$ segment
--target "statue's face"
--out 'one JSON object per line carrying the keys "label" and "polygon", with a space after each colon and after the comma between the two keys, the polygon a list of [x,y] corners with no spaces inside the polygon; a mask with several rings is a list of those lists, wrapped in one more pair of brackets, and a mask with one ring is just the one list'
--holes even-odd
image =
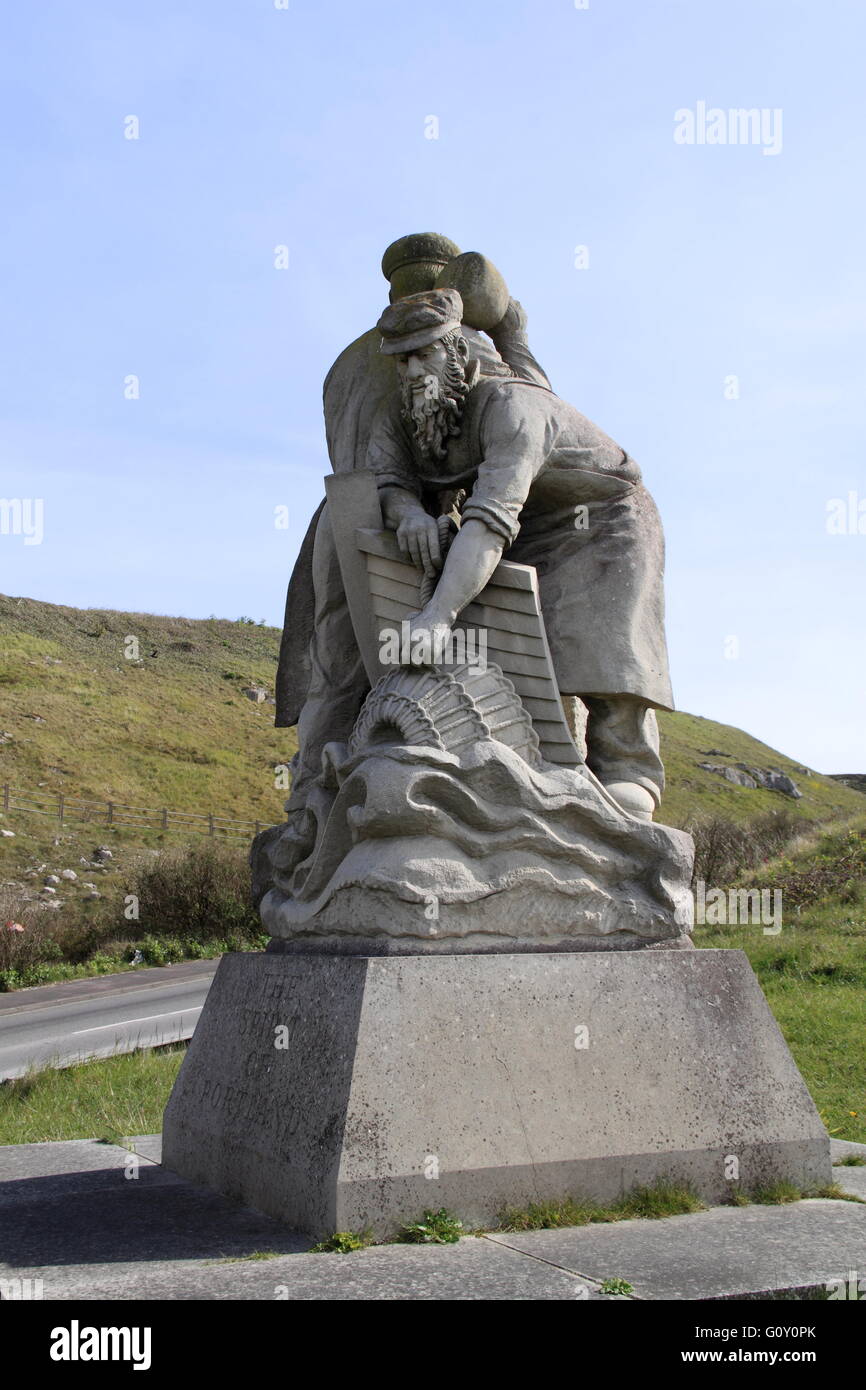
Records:
{"label": "statue's face", "polygon": [[401,414],[411,428],[415,442],[423,456],[440,460],[446,456],[448,440],[459,433],[464,398],[467,392],[465,371],[469,348],[462,334],[451,334],[426,346],[403,353],[394,354],[401,393]]}
{"label": "statue's face", "polygon": [[[400,381],[404,394],[410,400],[415,401],[426,394],[428,398],[435,395],[442,382],[443,376],[449,360],[445,345],[440,339],[428,345],[394,356]],[[431,378],[435,379],[436,386],[431,390],[428,384]]]}

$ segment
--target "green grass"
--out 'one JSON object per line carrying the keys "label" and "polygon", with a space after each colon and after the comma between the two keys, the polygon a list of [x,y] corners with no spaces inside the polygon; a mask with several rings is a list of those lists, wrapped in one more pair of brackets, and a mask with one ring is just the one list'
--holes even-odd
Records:
{"label": "green grass", "polygon": [[789,852],[752,872],[747,886],[778,888],[782,891],[782,931],[776,936],[765,936],[760,925],[695,927],[694,941],[700,947],[744,949],[829,1132],[835,1138],[866,1143],[866,951],[866,840],[863,823],[822,831]]}
{"label": "green grass", "polygon": [[665,1181],[660,1181],[652,1185],[638,1187],[616,1202],[603,1204],[576,1197],[567,1197],[528,1204],[525,1208],[507,1207],[502,1212],[497,1230],[514,1232],[616,1222],[629,1219],[656,1219],[705,1210],[705,1205],[688,1187]]}
{"label": "green grass", "polygon": [[145,1050],[58,1070],[45,1069],[0,1085],[0,1144],[18,1144],[96,1137],[116,1144],[128,1136],[161,1132],[163,1111],[186,1050],[184,1044]]}
{"label": "green grass", "polygon": [[782,1180],[751,1191],[738,1190],[733,1193],[728,1204],[737,1207],[753,1205],[785,1205],[809,1199],[840,1200],[866,1205],[861,1197],[845,1191],[839,1184],[834,1182],[826,1186],[818,1188],[800,1188],[790,1182]]}

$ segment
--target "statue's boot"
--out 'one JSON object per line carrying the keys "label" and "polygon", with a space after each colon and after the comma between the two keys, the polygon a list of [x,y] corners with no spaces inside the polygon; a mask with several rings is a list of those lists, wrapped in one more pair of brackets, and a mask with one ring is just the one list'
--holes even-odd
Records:
{"label": "statue's boot", "polygon": [[605,784],[605,788],[624,811],[638,819],[651,822],[656,805],[655,799],[645,787],[637,783],[621,781]]}

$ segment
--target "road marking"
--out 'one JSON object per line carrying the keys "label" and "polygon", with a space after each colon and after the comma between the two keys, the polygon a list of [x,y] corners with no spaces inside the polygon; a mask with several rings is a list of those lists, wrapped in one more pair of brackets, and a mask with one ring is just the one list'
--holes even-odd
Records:
{"label": "road marking", "polygon": [[177,1010],[162,1014],[133,1019],[124,1019],[108,1025],[102,1025],[84,1030],[76,1030],[67,1036],[78,1036],[97,1031],[103,1031],[107,1029],[115,1029],[129,1026],[137,1022],[152,1021],[165,1018],[181,1018],[186,1014],[201,1013],[203,1006],[197,1006],[189,1009]]}
{"label": "road marking", "polygon": [[[69,1008],[99,1000],[114,1000],[120,995],[174,989],[179,982],[184,986],[213,981],[214,974],[210,972],[202,975],[191,975],[179,980],[174,979],[147,981],[121,988],[97,989],[50,999],[39,998],[35,1000],[23,997],[28,994],[63,988],[67,984],[92,984],[91,980],[61,982],[56,985],[41,986],[26,990],[18,990],[0,995],[0,1019],[17,1013],[53,1010],[61,1012]],[[15,999],[15,1006],[9,1006],[6,1002]],[[97,977],[101,980],[106,978],[121,979],[125,977]]]}

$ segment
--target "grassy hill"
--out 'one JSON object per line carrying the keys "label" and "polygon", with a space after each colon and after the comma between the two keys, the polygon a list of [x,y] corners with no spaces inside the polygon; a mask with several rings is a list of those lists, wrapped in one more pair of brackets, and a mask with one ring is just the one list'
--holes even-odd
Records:
{"label": "grassy hill", "polygon": [[[809,821],[824,821],[866,811],[863,793],[830,776],[820,774],[736,728],[695,715],[679,713],[660,713],[661,754],[666,768],[667,787],[658,820],[668,824],[682,826],[692,819],[719,816],[741,823],[783,806],[793,815]],[[792,778],[803,795],[797,800],[767,789],[737,786],[716,773],[703,770],[700,763],[734,767],[741,763],[766,771],[779,770]]]}
{"label": "grassy hill", "polygon": [[[241,692],[246,685],[260,684],[273,694],[280,631],[241,620],[196,620],[100,610],[79,610],[26,599],[0,596],[0,781],[20,790],[114,801],[273,823],[281,819],[285,793],[274,786],[274,768],[290,759],[296,748],[294,731],[274,729],[272,703],[255,704]],[[738,730],[692,715],[677,713],[659,717],[668,787],[659,819],[680,826],[696,816],[722,816],[741,822],[783,805],[805,820],[826,820],[863,809],[862,793],[832,778],[819,775]],[[700,762],[778,768],[792,776],[804,794],[797,802],[772,791],[739,787],[699,767]],[[138,641],[138,660],[126,658],[130,636]],[[14,852],[11,838],[3,846],[7,856]]]}
{"label": "grassy hill", "polygon": [[[297,747],[293,732],[273,728],[273,704],[255,704],[241,692],[246,685],[261,684],[272,694],[278,652],[279,632],[240,620],[193,620],[107,611],[85,611],[0,595],[0,782],[19,788],[154,807],[164,806],[268,822],[280,820],[285,794],[274,787],[274,765],[287,762]],[[139,660],[126,659],[129,637],[137,639]]]}

